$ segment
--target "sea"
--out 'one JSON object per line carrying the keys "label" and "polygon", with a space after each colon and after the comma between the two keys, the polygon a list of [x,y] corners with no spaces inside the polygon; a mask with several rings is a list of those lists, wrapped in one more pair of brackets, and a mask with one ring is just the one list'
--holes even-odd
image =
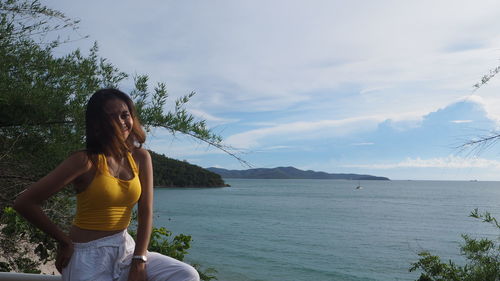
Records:
{"label": "sea", "polygon": [[475,208],[488,212],[500,219],[500,182],[466,181],[360,181],[361,188],[357,189],[358,181],[342,180],[225,179],[232,187],[218,188],[155,188],[155,227],[164,226],[175,234],[192,235],[192,244],[185,259],[189,263],[201,264],[203,268],[214,268],[219,281],[320,281],[324,280],[353,281],[417,280],[420,273],[409,271],[411,264],[419,260],[418,253],[425,250],[438,255],[445,261],[451,259],[459,264],[465,262],[458,249],[463,240],[462,234],[493,239],[499,239],[499,230],[491,225],[468,216]]}

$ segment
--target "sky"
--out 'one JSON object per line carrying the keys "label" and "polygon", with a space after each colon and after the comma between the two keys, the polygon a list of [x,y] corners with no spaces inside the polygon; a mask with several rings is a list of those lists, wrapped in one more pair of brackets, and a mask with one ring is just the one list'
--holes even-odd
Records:
{"label": "sky", "polygon": [[[500,75],[475,91],[473,86],[500,63],[500,1],[418,0],[286,1],[269,0],[157,1],[84,1],[44,0],[44,4],[80,21],[79,34],[90,38],[67,43],[63,48],[88,50],[96,40],[101,54],[121,70],[131,74],[149,74],[151,88],[158,82],[166,83],[171,100],[194,91],[195,95],[187,105],[188,111],[196,117],[207,121],[208,126],[255,168],[293,166],[300,169],[340,173],[370,174],[400,180],[500,180],[500,146],[493,145],[487,149],[459,149],[460,145],[499,129],[500,121]],[[157,128],[151,132],[146,147],[167,156],[205,167],[236,169],[248,168],[232,157],[217,149],[183,135],[174,135]],[[125,92],[134,82],[130,79],[122,85]]]}

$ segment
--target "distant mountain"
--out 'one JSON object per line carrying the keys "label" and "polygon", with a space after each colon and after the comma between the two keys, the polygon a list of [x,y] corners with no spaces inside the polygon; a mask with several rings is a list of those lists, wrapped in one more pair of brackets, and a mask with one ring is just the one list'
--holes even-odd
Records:
{"label": "distant mountain", "polygon": [[206,169],[218,174],[223,178],[235,178],[258,179],[336,179],[359,180],[390,180],[389,178],[369,175],[353,174],[338,174],[334,173],[318,172],[310,170],[305,171],[292,167],[262,168],[242,170],[230,170],[219,168],[211,167]]}

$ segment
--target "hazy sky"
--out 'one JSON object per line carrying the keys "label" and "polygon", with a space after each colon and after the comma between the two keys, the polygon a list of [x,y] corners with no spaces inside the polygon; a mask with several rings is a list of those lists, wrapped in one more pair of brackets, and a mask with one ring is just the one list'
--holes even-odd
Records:
{"label": "hazy sky", "polygon": [[[81,21],[79,33],[91,38],[70,43],[65,48],[88,50],[95,40],[100,45],[100,54],[126,73],[149,74],[152,83],[165,82],[172,98],[195,91],[196,95],[188,105],[189,111],[196,116],[207,120],[210,127],[225,138],[226,143],[246,153],[241,156],[256,167],[292,166],[329,172],[351,172],[387,176],[393,179],[500,180],[500,146],[479,153],[460,153],[455,147],[463,142],[496,129],[500,123],[500,76],[475,92],[472,86],[487,72],[500,64],[500,1],[423,0],[407,1],[332,0],[328,1],[242,1],[233,0],[219,1],[74,1],[52,0],[43,3]],[[244,169],[236,159],[206,145],[181,136],[175,138],[161,130],[156,130],[147,145],[152,150],[205,167],[212,166],[235,169]],[[125,91],[132,82],[128,81],[124,86]]]}

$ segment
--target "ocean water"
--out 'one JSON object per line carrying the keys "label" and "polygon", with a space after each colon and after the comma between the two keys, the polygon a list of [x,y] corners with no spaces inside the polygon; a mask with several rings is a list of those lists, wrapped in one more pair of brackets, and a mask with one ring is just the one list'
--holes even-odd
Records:
{"label": "ocean water", "polygon": [[164,226],[176,234],[182,233],[192,235],[193,242],[186,261],[217,269],[219,281],[276,281],[280,280],[307,281],[337,280],[342,281],[370,281],[415,280],[419,274],[407,272],[411,263],[418,260],[417,252],[428,249],[446,259],[462,260],[459,254],[459,245],[462,241],[461,234],[466,233],[478,237],[497,238],[498,230],[487,224],[467,216],[475,208],[488,211],[500,218],[500,182],[422,181],[360,181],[363,189],[357,190],[358,181],[328,180],[268,180],[226,179],[232,187],[209,189],[155,189],[155,226]]}

